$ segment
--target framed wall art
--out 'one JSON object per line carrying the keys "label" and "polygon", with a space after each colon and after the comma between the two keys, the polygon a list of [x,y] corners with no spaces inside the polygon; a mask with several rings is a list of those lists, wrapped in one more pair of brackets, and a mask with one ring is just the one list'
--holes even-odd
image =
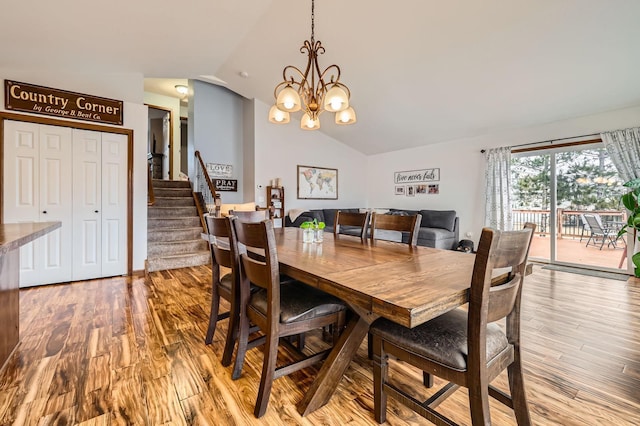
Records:
{"label": "framed wall art", "polygon": [[297,199],[324,199],[331,200],[338,199],[338,169],[299,165],[297,167]]}

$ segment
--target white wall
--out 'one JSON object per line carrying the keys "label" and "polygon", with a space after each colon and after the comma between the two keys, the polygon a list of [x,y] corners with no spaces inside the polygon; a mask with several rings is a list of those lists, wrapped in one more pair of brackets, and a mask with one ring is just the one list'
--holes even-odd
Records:
{"label": "white wall", "polygon": [[[133,129],[133,165],[133,267],[134,271],[143,270],[147,251],[147,111],[147,107],[142,103],[143,95],[143,79],[141,74],[120,74],[94,75],[29,71],[8,69],[0,69],[0,80],[7,79],[65,90],[115,99],[123,100],[123,125],[111,127]],[[4,83],[0,88],[0,93],[4,100]],[[2,102],[0,110],[6,111]]]}
{"label": "white wall", "polygon": [[[171,110],[173,146],[171,148],[173,155],[173,169],[174,175],[169,178],[173,179],[177,179],[178,172],[180,171],[180,146],[181,137],[180,128],[180,116],[181,112],[180,99],[161,95],[147,92],[144,92],[144,103],[150,106],[155,106]],[[170,170],[165,170],[163,175],[166,175]]]}
{"label": "white wall", "polygon": [[[260,198],[265,196],[266,187],[273,178],[281,178],[285,191],[285,208],[286,212],[293,208],[302,208],[307,209],[341,207],[346,208],[367,206],[367,186],[374,184],[367,181],[367,160],[365,155],[318,131],[305,131],[300,129],[299,122],[293,119],[287,125],[276,125],[267,121],[269,106],[259,100],[254,101],[255,109],[255,167],[256,203],[265,206],[265,201]],[[297,200],[297,165],[317,166],[338,169],[338,200]],[[326,120],[332,117],[320,117]]]}
{"label": "white wall", "polygon": [[[479,137],[461,139],[423,147],[370,156],[368,160],[367,196],[371,207],[397,207],[417,209],[455,209],[460,217],[460,238],[466,238],[466,232],[472,232],[472,238],[476,243],[481,229],[484,225],[485,185],[484,179],[485,163],[484,156],[479,150],[575,136],[631,127],[640,126],[640,106],[526,128],[507,130]],[[411,197],[394,195],[394,172],[399,171],[429,168],[440,168],[440,195],[423,195]]]}

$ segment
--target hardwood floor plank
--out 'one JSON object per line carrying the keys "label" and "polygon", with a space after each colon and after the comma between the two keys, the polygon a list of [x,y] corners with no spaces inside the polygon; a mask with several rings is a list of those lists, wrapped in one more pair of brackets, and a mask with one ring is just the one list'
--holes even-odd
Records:
{"label": "hardwood floor plank", "polygon": [[148,421],[148,413],[144,396],[144,391],[141,373],[139,365],[135,364],[124,368],[112,371],[112,390],[113,400],[112,425],[150,425]]}
{"label": "hardwood floor plank", "polygon": [[185,425],[187,424],[174,387],[169,376],[163,376],[156,379],[148,380],[144,382],[145,390],[146,403],[148,410],[148,420],[150,425],[162,425],[166,424]]}
{"label": "hardwood floor plank", "polygon": [[[275,381],[267,413],[259,420],[252,416],[263,359],[261,346],[248,351],[242,377],[234,382],[230,377],[230,369],[219,364],[228,322],[219,322],[212,345],[204,345],[210,301],[210,270],[207,266],[152,273],[147,277],[120,277],[21,290],[21,342],[4,370],[0,372],[0,424],[33,425],[263,425],[374,425],[371,362],[367,359],[366,342],[359,348],[329,404],[302,419],[295,408],[311,385],[318,367],[305,369]],[[526,278],[523,296],[523,356],[527,394],[533,423],[537,425],[640,425],[640,320],[640,280],[615,281],[535,268],[533,274]],[[436,391],[422,387],[422,374],[408,365],[392,361],[392,380],[420,398],[426,398]],[[468,393],[460,389],[438,409],[464,426],[470,424]],[[387,416],[389,425],[427,425],[431,423],[390,399]],[[512,411],[491,400],[492,425],[515,425]],[[307,335],[307,351],[316,351],[327,346],[319,332]],[[505,373],[495,380],[496,387],[508,389]],[[279,352],[280,363],[292,356],[284,347]],[[436,387],[444,382],[436,378]]]}

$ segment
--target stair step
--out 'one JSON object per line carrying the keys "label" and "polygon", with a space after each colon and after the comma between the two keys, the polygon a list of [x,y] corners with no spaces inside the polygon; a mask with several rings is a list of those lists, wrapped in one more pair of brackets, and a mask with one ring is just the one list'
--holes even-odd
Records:
{"label": "stair step", "polygon": [[148,236],[148,243],[177,241],[184,240],[192,240],[200,238],[203,231],[202,227],[198,226],[199,227],[179,228],[161,228],[149,229],[147,234]]}
{"label": "stair step", "polygon": [[150,218],[147,220],[148,226],[148,230],[154,229],[175,228],[186,228],[199,227],[202,231],[202,225],[198,216],[192,217],[168,218]]}
{"label": "stair step", "polygon": [[148,244],[148,258],[172,255],[176,255],[197,252],[207,250],[207,243],[201,239],[196,239],[192,240],[186,240],[167,242],[156,242]]}
{"label": "stair step", "polygon": [[161,187],[163,188],[154,188],[154,197],[192,197],[192,192],[191,188],[167,188]]}
{"label": "stair step", "polygon": [[195,204],[192,196],[187,197],[155,197],[155,202],[153,206],[154,207],[181,206],[194,206]]}
{"label": "stair step", "polygon": [[154,188],[191,188],[191,184],[189,181],[179,180],[165,180],[153,179],[152,184]]}
{"label": "stair step", "polygon": [[195,206],[166,206],[168,207],[156,206],[155,205],[148,208],[148,218],[164,218],[187,217],[197,217],[198,213]]}
{"label": "stair step", "polygon": [[179,268],[196,266],[209,264],[211,260],[210,253],[209,251],[201,251],[203,252],[188,253],[176,255],[148,258],[147,261],[147,271],[151,272],[170,269],[175,269]]}

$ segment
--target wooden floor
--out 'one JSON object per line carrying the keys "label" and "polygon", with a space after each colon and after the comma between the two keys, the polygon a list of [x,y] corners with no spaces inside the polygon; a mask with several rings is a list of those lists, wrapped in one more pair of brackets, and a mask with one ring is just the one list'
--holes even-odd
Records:
{"label": "wooden floor", "polygon": [[[243,376],[235,382],[230,379],[230,371],[219,364],[226,324],[216,333],[213,346],[204,346],[209,300],[209,268],[199,267],[150,274],[150,278],[116,278],[21,290],[21,343],[0,376],[0,424],[31,425],[253,425],[373,425],[372,372],[363,344],[329,404],[303,419],[295,409],[317,370],[312,368],[275,381],[267,413],[260,421],[252,416],[262,358],[257,348],[249,352]],[[534,425],[639,425],[640,417],[640,283],[633,280],[627,283],[535,268],[524,284],[523,335],[525,378]],[[423,389],[419,372],[392,362],[392,375],[403,387],[413,387],[418,394],[426,395],[434,391]],[[466,393],[461,389],[440,407],[442,411],[463,424],[469,424]],[[394,425],[429,423],[390,400],[388,423]],[[493,425],[512,425],[516,423],[510,411],[491,401]],[[312,347],[323,344],[317,334],[307,340]],[[506,387],[504,374],[495,381],[501,387]]]}

